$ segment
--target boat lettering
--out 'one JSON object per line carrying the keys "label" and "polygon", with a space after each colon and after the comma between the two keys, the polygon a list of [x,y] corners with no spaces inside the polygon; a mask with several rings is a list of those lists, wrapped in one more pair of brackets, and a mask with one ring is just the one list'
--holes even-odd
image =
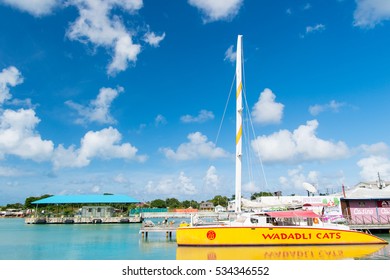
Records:
{"label": "boat lettering", "polygon": [[301,233],[297,233],[293,234],[294,233],[287,234],[283,233],[279,234],[277,233],[273,233],[275,234],[262,234],[263,238],[266,239],[270,239],[274,240],[277,239],[281,240],[290,239],[296,239],[294,240],[301,239],[311,239],[311,233],[305,234],[307,233],[299,234]]}
{"label": "boat lettering", "polygon": [[340,233],[336,232],[338,233],[331,232],[329,233],[317,233],[316,235],[317,239],[340,239],[341,237]]}
{"label": "boat lettering", "polygon": [[[291,239],[296,240],[308,240],[312,239],[312,234],[310,233],[292,233],[288,234],[284,233],[274,233],[272,234],[262,234],[262,235],[264,239],[277,240],[287,240]],[[316,239],[338,239],[342,238],[340,233],[330,232],[321,233],[321,232],[314,235]]]}

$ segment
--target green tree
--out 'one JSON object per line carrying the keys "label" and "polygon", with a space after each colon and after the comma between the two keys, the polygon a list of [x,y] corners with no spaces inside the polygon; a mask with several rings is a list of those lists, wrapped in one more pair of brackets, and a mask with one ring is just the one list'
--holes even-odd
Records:
{"label": "green tree", "polygon": [[166,201],[166,206],[170,208],[171,209],[177,208],[181,208],[181,204],[179,200],[175,198],[167,198]]}
{"label": "green tree", "polygon": [[36,206],[32,204],[32,202],[42,199],[49,197],[50,197],[53,195],[45,194],[39,197],[29,197],[25,199],[25,201],[24,205],[25,209],[33,208]]}
{"label": "green tree", "polygon": [[273,193],[269,192],[255,192],[257,193],[253,193],[251,196],[251,200],[255,200],[257,197],[268,196],[273,196]]}
{"label": "green tree", "polygon": [[155,208],[166,208],[167,206],[165,201],[161,199],[157,199],[152,201],[151,200],[150,207]]}
{"label": "green tree", "polygon": [[220,205],[226,207],[228,206],[228,198],[225,196],[218,195],[216,196],[211,200],[210,200],[213,204],[215,206]]}
{"label": "green tree", "polygon": [[193,200],[189,201],[190,200],[186,200],[181,203],[183,208],[187,208],[191,207],[195,209],[199,209],[199,204],[198,202]]}

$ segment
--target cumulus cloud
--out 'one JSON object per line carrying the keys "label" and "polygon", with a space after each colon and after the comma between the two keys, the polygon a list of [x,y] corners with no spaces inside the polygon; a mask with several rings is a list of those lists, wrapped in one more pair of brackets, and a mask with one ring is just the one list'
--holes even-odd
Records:
{"label": "cumulus cloud", "polygon": [[390,176],[390,159],[385,156],[373,155],[362,159],[357,162],[357,165],[361,168],[360,175],[361,179],[367,181],[375,181],[377,178],[378,171],[383,178],[389,178]]}
{"label": "cumulus cloud", "polygon": [[215,119],[214,118],[214,114],[210,111],[205,110],[201,110],[197,116],[186,115],[181,117],[180,120],[184,123],[203,123],[209,120]]}
{"label": "cumulus cloud", "polygon": [[189,142],[181,144],[175,151],[170,148],[162,148],[160,149],[164,154],[167,158],[181,161],[188,160],[201,159],[199,158],[211,159],[227,157],[228,153],[223,150],[223,149],[216,147],[214,143],[207,141],[207,137],[203,135],[199,132],[195,132],[188,135]]}
{"label": "cumulus cloud", "polygon": [[113,55],[112,60],[107,69],[109,75],[114,75],[121,71],[125,70],[128,66],[129,61],[135,63],[142,47],[138,44],[133,43],[131,32],[127,31],[120,17],[111,14],[115,8],[120,8],[129,13],[134,13],[143,7],[142,0],[70,0],[69,3],[75,6],[79,12],[79,17],[71,24],[67,34],[68,38],[72,40],[76,40],[87,44],[92,43],[94,46],[107,48],[112,51]]}
{"label": "cumulus cloud", "polygon": [[144,41],[148,43],[150,45],[154,47],[158,47],[160,43],[165,37],[165,33],[164,33],[160,36],[157,35],[153,32],[147,32],[144,36]]}
{"label": "cumulus cloud", "polygon": [[54,145],[53,145],[52,141],[47,140],[43,140],[36,130],[36,127],[41,120],[36,115],[34,110],[30,109],[20,109],[16,111],[7,109],[2,114],[0,117],[0,157],[2,158],[6,155],[14,155],[24,159],[30,159],[39,162],[47,160],[51,157]]}
{"label": "cumulus cloud", "polygon": [[243,2],[243,0],[188,0],[188,3],[193,6],[200,10],[203,16],[204,23],[212,22],[222,20],[228,20],[234,18],[238,13]]}
{"label": "cumulus cloud", "polygon": [[116,122],[114,118],[110,115],[110,108],[111,104],[116,97],[124,90],[121,86],[116,89],[108,88],[101,88],[97,97],[94,101],[93,99],[88,106],[84,106],[71,101],[64,102],[71,108],[77,111],[80,117],[76,121],[76,123],[83,124],[91,122],[96,122],[100,124],[112,124]]}
{"label": "cumulus cloud", "polygon": [[381,22],[385,20],[390,20],[390,1],[386,0],[356,0],[357,7],[354,13],[354,26],[365,28],[372,28]]}
{"label": "cumulus cloud", "polygon": [[163,178],[159,181],[157,183],[153,181],[149,181],[146,186],[146,192],[152,194],[165,195],[169,195],[173,193],[177,195],[193,195],[198,192],[196,186],[194,186],[190,177],[186,176],[184,172],[180,172],[179,176],[172,178]]}
{"label": "cumulus cloud", "polygon": [[225,59],[224,57],[225,62],[226,60],[231,62],[235,62],[236,60],[236,52],[234,50],[234,46],[232,45],[226,50],[225,55]]}
{"label": "cumulus cloud", "polygon": [[23,78],[21,74],[17,68],[13,66],[3,69],[0,73],[0,105],[1,105],[6,101],[12,98],[12,96],[10,93],[10,87],[14,87],[19,84],[23,83]]}
{"label": "cumulus cloud", "polygon": [[297,168],[291,169],[287,171],[287,176],[283,176],[279,177],[279,182],[283,187],[287,188],[291,188],[302,191],[306,189],[302,186],[304,182],[309,182],[314,185],[318,185],[319,177],[319,173],[316,171],[309,171],[306,175],[302,166],[298,166]]}
{"label": "cumulus cloud", "polygon": [[215,166],[210,166],[208,169],[204,178],[204,181],[207,186],[217,187],[219,185],[220,181],[219,177],[217,173],[217,170]]}
{"label": "cumulus cloud", "polygon": [[338,112],[341,107],[345,106],[345,103],[341,103],[334,100],[331,100],[329,103],[325,104],[317,104],[309,107],[309,112],[314,116],[315,116],[323,112],[328,111],[334,112]]}
{"label": "cumulus cloud", "polygon": [[366,154],[371,155],[384,155],[388,154],[389,150],[389,148],[387,144],[383,142],[379,142],[371,145],[367,145],[365,144],[360,146],[360,147]]}
{"label": "cumulus cloud", "polygon": [[62,145],[59,145],[54,152],[53,158],[52,160],[55,168],[72,167],[83,167],[89,165],[92,159],[99,158],[105,160],[114,159],[126,159],[130,160],[133,159],[141,161],[147,160],[145,156],[136,156],[137,148],[134,147],[129,143],[120,144],[121,138],[122,137],[118,130],[111,127],[96,131],[88,131],[81,140],[80,148],[76,149],[73,145],[67,148]]}
{"label": "cumulus cloud", "polygon": [[[128,30],[118,12],[123,12],[132,15],[138,12],[143,6],[143,0],[27,0],[1,0],[6,4],[27,12],[35,16],[42,16],[50,14],[57,7],[69,7],[76,8],[79,15],[77,19],[69,25],[66,35],[70,40],[78,41],[87,45],[92,46],[94,50],[100,47],[106,49],[112,58],[107,67],[107,73],[112,76],[127,69],[129,65],[134,65],[141,50],[141,45],[135,42],[134,38],[141,29],[137,30]],[[165,33],[159,36],[148,30],[142,39],[152,46],[157,47],[161,41],[165,38]]]}
{"label": "cumulus cloud", "polygon": [[275,102],[276,95],[269,89],[267,88],[259,95],[259,99],[252,109],[252,115],[254,122],[263,124],[280,123],[281,119],[282,119],[284,106],[283,104]]}
{"label": "cumulus cloud", "polygon": [[272,162],[298,162],[305,161],[326,160],[343,158],[349,155],[349,150],[346,144],[342,141],[336,142],[321,139],[317,137],[316,132],[319,124],[317,120],[312,120],[303,125],[300,126],[292,132],[285,130],[280,130],[280,131],[268,136],[261,136],[251,142],[252,148],[260,154],[263,161]]}
{"label": "cumulus cloud", "polygon": [[377,179],[378,171],[382,177],[386,178],[390,177],[390,167],[389,148],[387,144],[383,142],[379,142],[371,145],[361,145],[360,147],[363,151],[365,153],[365,157],[359,160],[357,164],[360,168],[360,176],[362,180],[369,181],[373,181]]}
{"label": "cumulus cloud", "polygon": [[51,14],[55,8],[61,5],[65,1],[63,0],[9,0],[2,0],[3,3],[18,9],[29,13],[37,17],[49,14]]}

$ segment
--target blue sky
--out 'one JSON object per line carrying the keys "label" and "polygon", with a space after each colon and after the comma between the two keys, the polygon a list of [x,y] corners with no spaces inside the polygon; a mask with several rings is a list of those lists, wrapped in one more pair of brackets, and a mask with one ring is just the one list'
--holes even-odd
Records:
{"label": "blue sky", "polygon": [[[243,195],[261,191],[281,191],[285,194],[305,194],[302,182],[311,182],[321,193],[340,191],[341,185],[352,186],[361,181],[376,180],[378,171],[383,179],[390,180],[390,140],[387,120],[390,101],[390,36],[390,2],[386,0],[258,0],[175,0],[34,0],[0,0],[0,204],[23,202],[25,197],[46,194],[86,194],[105,193],[126,194],[143,201],[172,197],[202,201],[220,194],[230,197],[234,194],[234,104],[229,105],[224,118],[223,114],[234,76],[237,34],[243,34],[245,90],[257,138],[251,144],[260,151],[264,172],[253,185],[249,179],[243,178]],[[223,118],[222,130],[216,136]]]}

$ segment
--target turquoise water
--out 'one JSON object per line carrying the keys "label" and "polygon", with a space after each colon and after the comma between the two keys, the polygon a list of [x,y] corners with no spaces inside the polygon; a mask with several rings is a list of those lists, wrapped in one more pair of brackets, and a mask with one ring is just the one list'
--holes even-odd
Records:
{"label": "turquoise water", "polygon": [[[4,218],[0,220],[0,259],[5,260],[176,260],[177,246],[173,235],[172,240],[167,240],[164,233],[150,233],[148,240],[144,240],[139,233],[140,224],[99,224],[77,225],[73,224],[69,225],[41,225],[25,224],[23,219],[10,219]],[[387,246],[372,254],[360,259],[390,259],[390,245]],[[390,234],[381,234],[380,237],[390,241]]]}
{"label": "turquoise water", "polygon": [[139,234],[140,224],[97,224],[43,225],[25,224],[23,219],[0,219],[0,259],[7,260],[174,260],[176,257],[176,245],[175,241],[166,241],[165,235],[157,235],[150,239],[151,241],[145,242]]}

